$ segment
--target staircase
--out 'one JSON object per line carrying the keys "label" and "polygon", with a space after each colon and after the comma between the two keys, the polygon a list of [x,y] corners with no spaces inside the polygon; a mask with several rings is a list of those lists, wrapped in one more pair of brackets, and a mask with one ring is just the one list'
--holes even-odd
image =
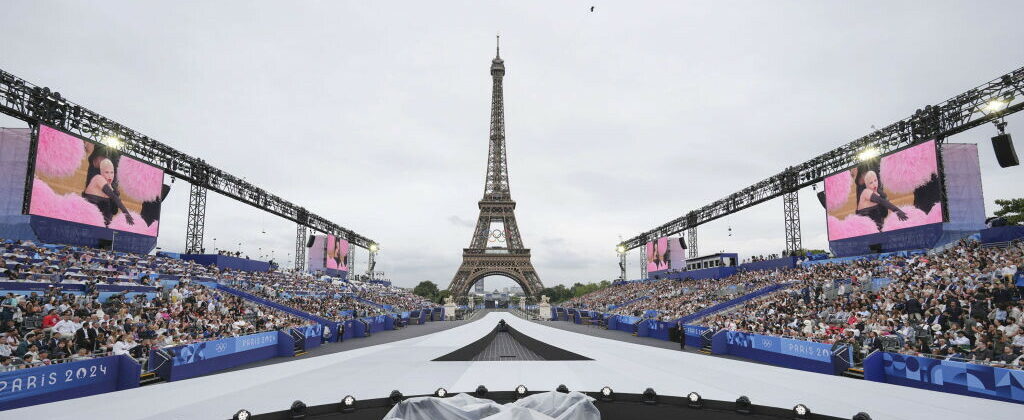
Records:
{"label": "staircase", "polygon": [[842,376],[850,378],[859,379],[864,379],[864,372],[863,368],[854,367],[850,367],[845,371],[841,373]]}
{"label": "staircase", "polygon": [[164,382],[164,379],[159,376],[154,372],[143,372],[140,376],[140,386],[146,386]]}
{"label": "staircase", "polygon": [[699,352],[706,355],[711,355],[712,353],[712,348],[710,344],[707,345],[700,348]]}
{"label": "staircase", "polygon": [[293,357],[299,357],[308,353],[305,350],[305,337],[300,333],[296,330],[293,329],[288,332],[292,337],[294,342],[293,347]]}

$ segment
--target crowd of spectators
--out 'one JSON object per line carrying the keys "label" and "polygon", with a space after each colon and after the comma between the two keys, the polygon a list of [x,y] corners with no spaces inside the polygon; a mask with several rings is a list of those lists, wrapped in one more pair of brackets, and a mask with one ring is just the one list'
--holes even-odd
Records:
{"label": "crowd of spectators", "polygon": [[[880,349],[909,354],[1018,367],[1024,365],[1024,307],[1021,290],[1014,282],[1014,277],[1024,260],[1024,245],[1019,243],[1003,248],[983,248],[976,242],[965,241],[935,254],[860,261],[844,266],[820,266],[816,269],[808,269],[799,287],[751,301],[728,313],[714,315],[697,323],[717,328],[852,344],[861,356]],[[872,291],[872,278],[892,279],[889,283]],[[835,284],[838,269],[850,279],[850,284]]]}
{"label": "crowd of spectators", "polygon": [[[41,244],[25,241],[0,241],[0,282],[29,282],[48,286],[35,292],[0,296],[0,371],[112,354],[129,354],[143,360],[152,347],[170,346],[310,324],[304,320],[198,284],[206,281],[226,283],[288,306],[338,321],[364,316],[437,306],[427,300],[390,285],[344,281],[292,271],[250,272],[216,268],[166,256],[133,254],[88,248]],[[133,286],[131,294],[99,291],[97,286]],[[178,286],[167,290],[159,287],[161,278],[179,280]],[[73,293],[66,291],[71,284],[84,291]]]}
{"label": "crowd of spectators", "polygon": [[262,307],[198,284],[181,281],[178,285],[150,299],[144,294],[129,295],[125,293],[115,294],[100,302],[98,293],[80,294],[63,293],[57,288],[50,288],[46,292],[22,294],[9,293],[0,300],[0,363],[5,370],[87,359],[100,356],[127,354],[144,362],[152,349],[306,325],[308,321]]}

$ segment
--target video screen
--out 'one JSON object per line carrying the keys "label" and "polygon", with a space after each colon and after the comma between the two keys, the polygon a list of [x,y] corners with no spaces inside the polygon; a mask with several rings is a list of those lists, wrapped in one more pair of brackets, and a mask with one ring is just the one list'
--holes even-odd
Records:
{"label": "video screen", "polygon": [[686,256],[685,252],[686,248],[683,237],[677,238],[668,238],[668,251],[665,258],[668,260],[668,268],[674,270],[685,270],[686,264]]}
{"label": "video screen", "polygon": [[666,253],[668,252],[668,237],[662,237],[654,241],[647,243],[647,262],[648,266],[647,271],[652,272],[666,270],[669,268],[669,263],[666,257]]}
{"label": "video screen", "polygon": [[313,238],[312,245],[307,253],[307,270],[311,272],[321,271],[325,268],[326,250],[326,237],[322,235],[314,235]]}
{"label": "video screen", "polygon": [[929,141],[882,157],[867,160],[855,167],[825,178],[825,188],[828,237],[831,241],[943,222],[942,186],[938,171],[936,142]]}
{"label": "video screen", "polygon": [[158,236],[161,199],[166,194],[163,184],[163,171],[126,156],[122,156],[119,151],[101,144],[85,141],[50,127],[40,125],[29,214],[150,236]]}
{"label": "video screen", "polygon": [[343,271],[348,271],[348,260],[349,242],[334,235],[327,235],[327,251],[325,268]]}

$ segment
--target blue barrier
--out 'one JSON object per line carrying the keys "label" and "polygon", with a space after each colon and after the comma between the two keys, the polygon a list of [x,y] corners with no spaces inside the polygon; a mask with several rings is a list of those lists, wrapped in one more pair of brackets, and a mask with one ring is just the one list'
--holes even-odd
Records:
{"label": "blue barrier", "polygon": [[787,284],[774,284],[742,296],[710,307],[686,316],[680,318],[674,321],[677,322],[688,323],[702,318],[717,312],[753,299],[781,289],[787,286]]}
{"label": "blue barrier", "polygon": [[705,345],[705,341],[703,337],[704,333],[711,330],[707,327],[690,325],[683,325],[683,337],[686,345],[700,348]]}
{"label": "blue barrier", "polygon": [[1006,242],[1024,238],[1024,226],[1004,226],[1000,227],[996,227],[980,230],[980,239],[982,243],[991,243]]}
{"label": "blue barrier", "polygon": [[[288,334],[279,330],[237,337],[232,337],[163,349],[152,350],[150,355],[151,365],[156,366],[155,372],[162,378],[168,381],[186,379],[281,355],[291,355],[294,350],[294,339]],[[165,355],[172,355],[169,361]]]}
{"label": "blue barrier", "polygon": [[669,329],[672,324],[670,324],[651,319],[646,319],[638,322],[636,331],[638,337],[649,337],[669,341]]}
{"label": "blue barrier", "polygon": [[328,336],[328,341],[337,341],[339,338],[338,332],[340,323],[329,320],[325,318],[310,314],[251,294],[222,284],[217,284],[216,289],[257,303],[261,305],[276,309],[305,319],[311,320],[320,324],[327,328],[330,333]]}
{"label": "blue barrier", "polygon": [[946,360],[884,352],[874,352],[864,360],[864,374],[866,380],[910,387],[1017,403],[1024,403],[1024,371]]}
{"label": "blue barrier", "polygon": [[246,258],[242,258],[216,254],[180,254],[179,259],[193,261],[202,265],[214,265],[220,268],[224,268],[231,269],[254,272],[269,272],[271,267],[269,262],[253,260]]}
{"label": "blue barrier", "polygon": [[5,410],[93,395],[138,387],[141,370],[140,365],[129,356],[119,355],[80,361],[43,366],[0,373],[0,410]]}
{"label": "blue barrier", "polygon": [[822,343],[778,337],[753,334],[734,331],[719,331],[712,339],[712,354],[728,354],[779,366],[795,369],[830,374],[835,374],[847,369],[852,358],[852,348],[848,346],[840,346],[841,352],[833,352],[833,345]]}
{"label": "blue barrier", "polygon": [[292,328],[300,333],[304,339],[303,349],[307,351],[318,346],[322,343],[323,325],[319,324],[315,324],[307,326]]}
{"label": "blue barrier", "polygon": [[796,265],[797,257],[783,257],[783,258],[745,263],[740,265],[740,269],[748,271],[759,271],[794,268]]}

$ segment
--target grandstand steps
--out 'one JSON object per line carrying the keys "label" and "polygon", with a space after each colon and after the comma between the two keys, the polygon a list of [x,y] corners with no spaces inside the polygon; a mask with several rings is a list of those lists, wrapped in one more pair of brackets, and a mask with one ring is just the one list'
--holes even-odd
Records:
{"label": "grandstand steps", "polygon": [[853,368],[851,367],[842,373],[842,376],[857,379],[864,379],[864,372],[862,368]]}
{"label": "grandstand steps", "polygon": [[703,354],[710,355],[712,354],[712,350],[711,346],[704,346],[698,351]]}
{"label": "grandstand steps", "polygon": [[145,386],[159,383],[164,382],[164,379],[159,376],[154,372],[145,372],[140,375],[140,386]]}
{"label": "grandstand steps", "polygon": [[298,350],[293,355],[293,357],[300,357],[307,354],[307,352],[306,351]]}

